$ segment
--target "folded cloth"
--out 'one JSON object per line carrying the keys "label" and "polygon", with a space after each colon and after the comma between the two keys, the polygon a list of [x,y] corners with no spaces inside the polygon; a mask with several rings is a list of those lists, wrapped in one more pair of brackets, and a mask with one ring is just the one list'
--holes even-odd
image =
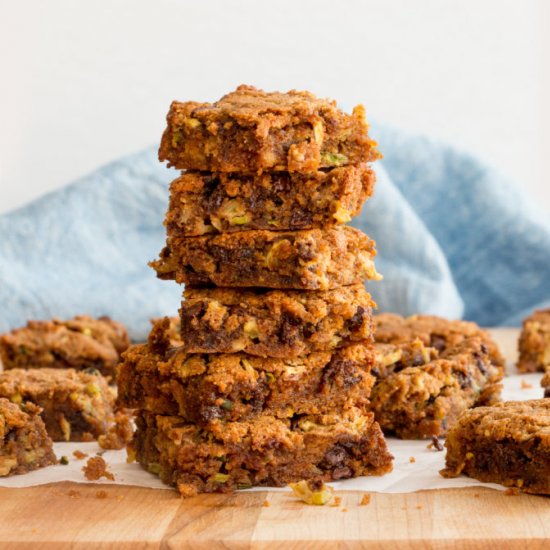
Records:
{"label": "folded cloth", "polygon": [[[538,209],[500,175],[471,156],[431,140],[375,124],[372,131],[386,157],[375,165],[378,177],[375,195],[351,223],[377,240],[379,253],[377,265],[385,280],[366,284],[382,311],[395,311],[403,314],[426,313],[473,320],[485,326],[515,325],[533,308],[550,304],[550,215]],[[28,319],[70,317],[76,314],[108,315],[126,324],[134,340],[145,338],[151,318],[177,314],[182,289],[178,284],[158,280],[146,261],[156,258],[164,243],[165,235],[162,223],[168,201],[167,186],[176,173],[157,162],[155,147],[112,163],[62,189],[41,198],[17,210],[0,216],[0,332],[25,324]]]}

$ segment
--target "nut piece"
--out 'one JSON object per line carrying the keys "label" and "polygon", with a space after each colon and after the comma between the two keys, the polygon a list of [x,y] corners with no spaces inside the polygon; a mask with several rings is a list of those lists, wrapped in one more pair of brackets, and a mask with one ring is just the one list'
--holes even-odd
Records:
{"label": "nut piece", "polygon": [[307,504],[314,505],[324,505],[330,502],[334,496],[334,490],[332,487],[325,484],[321,481],[313,480],[302,480],[296,483],[290,483],[289,486],[292,490],[295,496]]}

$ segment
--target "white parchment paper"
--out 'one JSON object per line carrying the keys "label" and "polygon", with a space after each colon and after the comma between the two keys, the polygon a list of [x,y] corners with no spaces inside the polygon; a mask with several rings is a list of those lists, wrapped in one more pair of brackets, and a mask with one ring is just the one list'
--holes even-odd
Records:
{"label": "white parchment paper", "polygon": [[[504,490],[500,485],[486,484],[464,476],[452,479],[446,479],[440,476],[439,472],[444,466],[445,453],[428,448],[429,441],[407,441],[388,438],[388,447],[395,458],[393,471],[389,474],[379,477],[364,477],[336,482],[331,484],[337,490],[357,490],[370,492],[405,493],[421,490],[481,486]],[[81,483],[89,483],[84,477],[82,469],[87,459],[79,460],[73,456],[73,451],[78,450],[92,456],[101,450],[96,443],[55,443],[54,448],[57,457],[66,456],[70,464],[52,466],[29,473],[0,479],[0,487],[25,487],[62,481],[71,481]],[[517,375],[514,368],[517,331],[512,329],[497,329],[491,331],[507,358],[509,375],[504,380],[503,400],[518,400],[537,399],[542,397],[543,391],[540,385],[541,374]],[[156,476],[145,471],[136,463],[126,464],[126,451],[105,451],[103,456],[115,478],[115,482],[103,479],[93,483],[131,485],[151,488],[168,489]]]}

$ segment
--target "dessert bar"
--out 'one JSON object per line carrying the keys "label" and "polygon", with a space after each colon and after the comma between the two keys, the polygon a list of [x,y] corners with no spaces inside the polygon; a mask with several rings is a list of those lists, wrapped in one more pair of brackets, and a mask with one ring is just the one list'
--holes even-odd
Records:
{"label": "dessert bar", "polygon": [[11,402],[7,399],[0,397],[0,476],[7,476],[15,474],[22,474],[46,466],[55,464],[57,461],[52,449],[52,442],[46,431],[44,424],[40,416],[40,408],[31,403],[19,405]]}
{"label": "dessert bar", "polygon": [[357,229],[346,227],[336,227],[324,230],[316,229],[288,232],[279,232],[258,230],[199,237],[177,238],[168,238],[167,245],[160,254],[160,259],[149,264],[156,270],[158,277],[192,285],[210,285],[233,287],[259,287],[293,289],[324,290],[359,283],[366,279],[380,279],[373,262],[376,252],[374,242]]}
{"label": "dessert bar", "polygon": [[466,411],[447,435],[446,444],[447,449],[445,469],[440,473],[445,477],[454,477],[464,474],[484,482],[498,483],[511,487],[516,487],[527,493],[550,495],[550,399],[542,399],[528,401],[500,403],[491,407],[482,407]]}
{"label": "dessert bar", "polygon": [[365,164],[348,166],[305,174],[283,172],[255,174],[214,173],[191,171],[185,172],[171,184],[169,207],[165,221],[168,236],[198,236],[208,234],[257,229],[270,230],[295,230],[331,226],[348,222],[354,215],[358,214],[365,199],[372,194],[376,174]]}
{"label": "dessert bar", "polygon": [[159,159],[178,169],[251,173],[263,171],[284,171],[308,173],[319,169],[376,160],[380,155],[376,149],[376,142],[369,137],[364,107],[358,104],[350,115],[342,112],[333,101],[317,98],[309,92],[293,90],[287,93],[268,93],[250,86],[242,85],[215,103],[183,102],[173,101],[167,116],[167,127],[163,134],[159,151]]}
{"label": "dessert bar", "polygon": [[388,452],[382,433],[372,414],[353,409],[339,415],[302,416],[292,420],[284,420],[266,415],[250,420],[240,422],[212,421],[207,428],[183,422],[180,417],[157,415],[143,411],[137,415],[137,430],[128,452],[147,470],[158,475],[166,483],[176,486],[182,496],[192,496],[201,492],[224,492],[256,486],[283,486],[288,483],[311,478],[329,481],[364,475],[378,475],[391,471],[392,456]]}

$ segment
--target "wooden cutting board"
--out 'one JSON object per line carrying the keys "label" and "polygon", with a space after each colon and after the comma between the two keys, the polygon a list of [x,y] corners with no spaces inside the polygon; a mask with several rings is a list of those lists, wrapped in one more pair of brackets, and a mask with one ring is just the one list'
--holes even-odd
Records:
{"label": "wooden cutting board", "polygon": [[490,489],[452,489],[403,494],[372,494],[369,505],[360,505],[364,492],[340,492],[340,506],[308,506],[295,499],[290,493],[272,492],[243,493],[230,495],[203,495],[182,501],[173,491],[111,485],[65,483],[22,489],[0,489],[0,548],[102,548],[261,549],[375,549],[459,548],[501,550],[506,548],[521,549],[546,549],[550,547],[550,498],[525,495],[510,496]]}

